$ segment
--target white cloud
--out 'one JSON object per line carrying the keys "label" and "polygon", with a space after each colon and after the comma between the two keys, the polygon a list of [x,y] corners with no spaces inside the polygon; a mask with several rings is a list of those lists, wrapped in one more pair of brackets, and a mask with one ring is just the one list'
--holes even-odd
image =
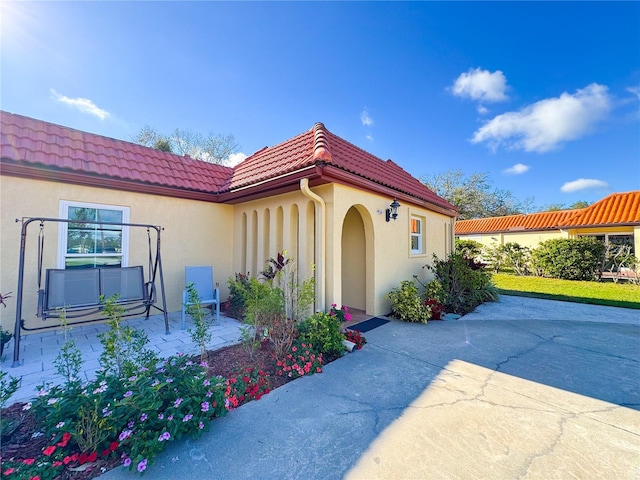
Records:
{"label": "white cloud", "polygon": [[626,90],[636,96],[639,101],[640,99],[640,87],[628,87]]}
{"label": "white cloud", "polygon": [[374,120],[370,116],[366,108],[365,108],[361,114],[360,117],[363,126],[371,126],[374,124]]}
{"label": "white cloud", "polygon": [[516,175],[525,173],[526,172],[530,169],[530,166],[522,164],[523,163],[518,163],[508,168],[504,170],[503,169],[503,173]]}
{"label": "white cloud", "polygon": [[569,182],[564,183],[560,190],[565,193],[569,193],[574,192],[581,190],[593,188],[606,188],[609,186],[607,182],[601,180],[593,179],[587,179],[581,178],[576,180]]}
{"label": "white cloud", "polygon": [[366,137],[366,139],[370,141],[374,141],[374,137],[370,134],[367,134]]}
{"label": "white cloud", "polygon": [[498,70],[492,73],[487,70],[477,69],[471,69],[466,73],[462,73],[456,80],[450,89],[454,95],[465,98],[486,102],[494,102],[505,101],[509,97],[505,94],[506,88],[506,78],[502,71]]}
{"label": "white cloud", "polygon": [[53,89],[50,89],[54,99],[60,102],[68,105],[80,111],[97,117],[103,120],[111,115],[110,113],[96,106],[90,99],[80,98],[70,98],[60,94]]}
{"label": "white cloud", "polygon": [[477,110],[479,114],[484,115],[488,113],[489,111],[487,108],[480,104],[477,105]]}
{"label": "white cloud", "polygon": [[237,165],[243,161],[248,157],[246,154],[239,152],[241,153],[235,153],[230,155],[225,162],[225,165],[229,167],[233,167]]}
{"label": "white cloud", "polygon": [[519,149],[529,152],[545,152],[559,147],[562,143],[580,138],[590,132],[596,123],[606,117],[611,108],[611,100],[606,86],[594,83],[582,89],[578,89],[575,94],[562,93],[559,97],[541,100],[516,112],[509,112],[497,116],[486,123],[474,133],[471,143],[487,142],[494,149],[503,144],[509,149]]}

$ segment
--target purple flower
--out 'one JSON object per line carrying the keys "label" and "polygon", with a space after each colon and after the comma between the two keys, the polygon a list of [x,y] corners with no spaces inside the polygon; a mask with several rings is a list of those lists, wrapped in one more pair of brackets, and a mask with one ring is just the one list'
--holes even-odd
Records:
{"label": "purple flower", "polygon": [[134,423],[133,421],[129,421],[127,425],[128,428],[131,429],[134,427]]}
{"label": "purple flower", "polygon": [[147,459],[142,459],[144,460],[140,461],[137,467],[138,472],[142,472],[146,469],[147,465]]}
{"label": "purple flower", "polygon": [[131,464],[131,459],[127,457],[127,458],[124,459],[123,464],[124,467],[129,467]]}
{"label": "purple flower", "polygon": [[201,406],[201,410],[202,412],[206,412],[209,411],[209,402],[202,402]]}
{"label": "purple flower", "polygon": [[210,386],[211,383],[210,382],[207,378],[203,383],[204,386]]}
{"label": "purple flower", "polygon": [[158,413],[158,420],[163,420],[164,418],[164,414],[160,413],[159,415]]}
{"label": "purple flower", "polygon": [[193,418],[193,415],[192,414],[189,414],[185,415],[182,421],[185,422],[187,422]]}
{"label": "purple flower", "polygon": [[170,439],[171,437],[170,433],[168,431],[163,433],[158,437],[158,441],[160,442],[165,441]]}
{"label": "purple flower", "polygon": [[142,413],[141,418],[140,416],[140,421],[143,422],[147,419],[147,415],[146,413]]}
{"label": "purple flower", "polygon": [[122,442],[131,436],[132,432],[131,430],[124,430],[119,436],[119,441]]}
{"label": "purple flower", "polygon": [[168,417],[168,421],[172,421],[174,417],[172,416],[174,415],[169,415]]}
{"label": "purple flower", "polygon": [[129,397],[133,395],[133,392],[129,390],[130,391],[125,392],[123,396],[124,397]]}
{"label": "purple flower", "polygon": [[174,403],[174,407],[176,408],[181,404],[183,400],[182,398],[177,398],[179,399],[176,399]]}
{"label": "purple flower", "polygon": [[204,424],[201,420],[199,423],[199,429],[203,429],[204,428]]}

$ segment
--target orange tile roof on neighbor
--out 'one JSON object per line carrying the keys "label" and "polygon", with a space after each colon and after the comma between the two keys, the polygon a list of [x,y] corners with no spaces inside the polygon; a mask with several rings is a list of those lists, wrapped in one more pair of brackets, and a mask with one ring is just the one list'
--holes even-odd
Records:
{"label": "orange tile roof on neighbor", "polygon": [[277,145],[259,150],[234,168],[209,163],[128,142],[105,137],[6,112],[0,111],[2,174],[80,183],[109,188],[138,189],[143,192],[227,202],[240,201],[296,188],[300,178],[309,177],[313,185],[331,182],[344,183],[431,207],[452,216],[456,216],[456,208],[390,160],[384,161],[344,140],[326,129],[322,123],[317,123],[310,130]]}
{"label": "orange tile roof on neighbor", "polygon": [[640,191],[633,191],[624,193],[614,193],[588,207],[581,209],[566,210],[528,214],[465,220],[456,222],[455,227],[455,235],[462,235],[492,233],[504,233],[520,231],[537,231],[595,226],[630,225],[640,224]]}

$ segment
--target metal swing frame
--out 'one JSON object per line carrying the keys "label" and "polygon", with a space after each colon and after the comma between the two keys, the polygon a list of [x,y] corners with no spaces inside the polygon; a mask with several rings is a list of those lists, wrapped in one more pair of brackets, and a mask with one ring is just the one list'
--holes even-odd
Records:
{"label": "metal swing frame", "polygon": [[[123,317],[135,316],[145,314],[145,318],[149,318],[151,307],[163,312],[166,334],[170,334],[161,257],[161,226],[146,224],[94,221],[82,221],[56,218],[36,217],[24,217],[15,221],[22,222],[16,304],[16,318],[14,328],[14,347],[12,368],[20,365],[19,352],[21,331],[34,331],[52,328],[51,326],[39,327],[26,327],[22,314],[25,257],[28,228],[31,223],[39,221],[40,231],[38,242],[38,300],[37,315],[43,319],[60,317],[60,313],[47,306],[49,277],[53,277],[57,274],[62,275],[66,272],[88,272],[95,275],[98,294],[93,296],[91,300],[72,307],[73,314],[65,316],[69,318],[79,318],[99,314],[104,306],[99,300],[103,293],[113,290],[113,273],[121,275],[129,280],[138,281],[137,295],[117,301],[118,304],[127,305],[126,312],[142,308],[141,312],[125,313]],[[43,231],[45,222],[62,223],[81,223],[93,225],[147,228],[149,243],[149,282],[144,282],[142,267],[110,267],[76,270],[68,270],[48,269],[45,290],[41,289],[44,240]],[[84,324],[105,320],[106,316],[89,320],[67,322],[68,325]],[[162,309],[156,305],[156,277],[159,282],[159,289],[162,301]],[[156,242],[155,259],[152,254],[151,230],[156,231]]]}

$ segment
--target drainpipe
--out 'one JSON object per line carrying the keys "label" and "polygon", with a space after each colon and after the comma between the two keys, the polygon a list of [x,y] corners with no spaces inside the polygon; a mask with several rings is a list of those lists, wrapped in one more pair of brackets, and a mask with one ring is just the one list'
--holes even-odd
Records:
{"label": "drainpipe", "polygon": [[309,181],[307,177],[300,180],[300,188],[302,193],[315,202],[317,215],[315,217],[315,240],[316,248],[315,252],[316,266],[316,283],[318,290],[316,297],[316,310],[325,311],[325,302],[326,280],[325,269],[326,247],[325,243],[326,217],[326,205],[324,200],[319,196],[311,191],[309,187]]}

